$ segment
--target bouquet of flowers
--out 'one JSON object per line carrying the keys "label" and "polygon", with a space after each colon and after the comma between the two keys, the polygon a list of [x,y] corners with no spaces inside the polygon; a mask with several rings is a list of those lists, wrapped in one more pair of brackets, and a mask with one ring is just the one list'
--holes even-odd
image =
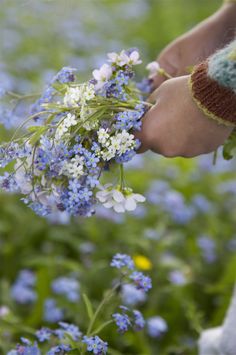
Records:
{"label": "bouquet of flowers", "polygon": [[[134,210],[138,202],[144,202],[145,198],[140,194],[135,193],[125,184],[123,164],[131,160],[140,144],[133,134],[133,130],[140,130],[142,118],[150,104],[144,101],[141,90],[135,81],[133,67],[141,63],[138,50],[123,51],[119,53],[108,53],[108,63],[103,64],[101,68],[93,71],[93,78],[87,82],[79,83],[76,79],[76,70],[68,67],[63,68],[53,79],[42,95],[33,105],[29,116],[16,130],[10,142],[5,143],[0,146],[0,167],[4,168],[13,161],[13,172],[6,172],[0,178],[0,187],[6,191],[19,192],[24,195],[22,199],[27,205],[39,215],[44,216],[57,211],[65,211],[72,216],[90,216],[94,213],[96,202],[102,203],[106,208],[112,208],[117,212],[122,212]],[[104,171],[108,170],[114,165],[119,165],[119,177],[118,181],[102,185],[101,180]],[[23,127],[27,129],[22,132]]]}

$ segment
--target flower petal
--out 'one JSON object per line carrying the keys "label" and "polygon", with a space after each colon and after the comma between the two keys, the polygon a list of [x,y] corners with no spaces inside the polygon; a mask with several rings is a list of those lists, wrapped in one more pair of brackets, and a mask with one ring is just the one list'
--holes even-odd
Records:
{"label": "flower petal", "polygon": [[149,72],[151,76],[152,75],[157,74],[157,73],[160,68],[160,66],[158,62],[154,61],[152,62],[150,62],[146,67],[146,68]]}
{"label": "flower petal", "polygon": [[135,62],[139,59],[139,53],[137,51],[133,51],[130,55],[130,59]]}
{"label": "flower petal", "polygon": [[125,199],[123,195],[120,191],[116,190],[114,190],[113,193],[113,198],[115,201],[120,203],[121,202],[125,200]]}
{"label": "flower petal", "polygon": [[112,73],[112,71],[111,66],[107,64],[103,64],[101,68],[100,69],[100,74],[101,76],[106,78],[107,80],[111,77]]}
{"label": "flower petal", "polygon": [[119,203],[115,203],[117,204],[114,204],[113,209],[114,207],[115,212],[120,213],[124,213],[125,211],[125,206],[124,208],[123,204]]}
{"label": "flower petal", "polygon": [[109,59],[109,61],[114,62],[116,62],[118,58],[119,57],[117,53],[113,52],[109,53],[107,55]]}
{"label": "flower petal", "polygon": [[108,201],[102,205],[106,208],[110,208],[113,207],[114,203],[110,200],[111,201]]}
{"label": "flower petal", "polygon": [[146,199],[143,195],[139,194],[133,194],[133,198],[138,202],[145,202]]}
{"label": "flower petal", "polygon": [[103,203],[107,200],[106,196],[102,195],[99,191],[96,195],[96,197],[99,201],[99,202]]}
{"label": "flower petal", "polygon": [[129,196],[131,197],[127,197],[125,204],[125,208],[127,211],[131,211],[135,210],[137,205],[135,199],[134,200],[133,195]]}
{"label": "flower petal", "polygon": [[97,80],[100,81],[101,77],[100,70],[96,69],[94,71],[93,69],[92,75],[93,73],[93,77]]}

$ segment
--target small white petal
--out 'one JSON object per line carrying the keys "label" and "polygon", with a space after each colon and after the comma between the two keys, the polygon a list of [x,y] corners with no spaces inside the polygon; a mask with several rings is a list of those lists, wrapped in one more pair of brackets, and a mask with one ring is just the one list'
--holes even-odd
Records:
{"label": "small white petal", "polygon": [[133,198],[138,202],[145,202],[146,199],[143,195],[139,194],[133,194]]}
{"label": "small white petal", "polygon": [[119,65],[122,66],[130,62],[128,61],[130,60],[128,55],[126,54],[124,50],[123,50],[120,55],[120,58]]}
{"label": "small white petal", "polygon": [[133,51],[130,55],[130,59],[134,61],[138,60],[139,58],[139,53],[137,51]]}
{"label": "small white petal", "polygon": [[107,64],[103,64],[101,68],[100,69],[101,76],[106,78],[107,80],[111,77],[112,73],[112,69],[111,69],[110,65]]}
{"label": "small white petal", "polygon": [[146,67],[146,68],[149,72],[151,76],[152,75],[157,74],[157,73],[160,68],[160,66],[158,62],[154,61],[152,62],[150,62]]}
{"label": "small white petal", "polygon": [[121,202],[125,200],[123,199],[125,199],[123,195],[120,191],[116,190],[114,190],[113,193],[113,199],[117,202]]}
{"label": "small white petal", "polygon": [[100,75],[100,71],[97,69],[95,69],[95,71],[94,69],[92,73],[94,78],[99,81],[101,77]]}
{"label": "small white petal", "polygon": [[111,201],[109,201],[103,204],[103,206],[107,208],[110,208],[114,206],[114,203]]}
{"label": "small white petal", "polygon": [[114,62],[116,62],[119,57],[119,55],[117,53],[113,52],[109,53],[107,55],[109,59],[109,61]]}
{"label": "small white petal", "polygon": [[107,200],[106,196],[99,194],[99,191],[96,195],[96,197],[99,201],[99,202],[103,203]]}
{"label": "small white petal", "polygon": [[115,212],[120,213],[124,213],[125,212],[125,208],[122,204],[118,204],[118,203],[113,206],[113,207],[115,211]]}
{"label": "small white petal", "polygon": [[142,62],[139,58],[139,52],[137,51],[133,51],[130,55],[130,63],[134,65],[136,65],[142,63]]}
{"label": "small white petal", "polygon": [[127,211],[131,211],[135,210],[137,205],[135,200],[132,195],[131,196],[127,198],[125,204],[125,208]]}

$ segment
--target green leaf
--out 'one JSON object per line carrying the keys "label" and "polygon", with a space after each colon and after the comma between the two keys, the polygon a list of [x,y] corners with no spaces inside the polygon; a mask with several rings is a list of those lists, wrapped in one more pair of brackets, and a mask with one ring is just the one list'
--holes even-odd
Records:
{"label": "green leaf", "polygon": [[64,93],[67,89],[68,87],[68,85],[61,83],[57,81],[53,83],[52,86],[56,91]]}
{"label": "green leaf", "polygon": [[92,305],[89,299],[85,293],[83,293],[83,299],[86,306],[87,313],[90,320],[93,318],[94,314]]}
{"label": "green leaf", "polygon": [[27,128],[28,131],[32,133],[36,132],[41,128],[43,127],[40,126],[31,126]]}
{"label": "green leaf", "polygon": [[60,258],[49,256],[51,257],[41,256],[35,256],[32,258],[29,257],[26,263],[27,266],[32,267],[40,267],[45,266],[49,268],[62,267],[71,271],[78,271],[80,270],[80,266],[77,262],[64,257]]}
{"label": "green leaf", "polygon": [[39,127],[39,129],[34,133],[30,139],[30,141],[29,141],[31,145],[35,145],[38,141],[43,133],[47,130],[47,127],[43,126],[44,127]]}
{"label": "green leaf", "polygon": [[115,322],[112,320],[110,320],[102,324],[97,328],[93,331],[92,335],[94,335],[98,334],[107,326]]}
{"label": "green leaf", "polygon": [[229,160],[233,158],[236,152],[236,131],[234,130],[230,136],[226,141],[223,146],[223,155],[224,159]]}

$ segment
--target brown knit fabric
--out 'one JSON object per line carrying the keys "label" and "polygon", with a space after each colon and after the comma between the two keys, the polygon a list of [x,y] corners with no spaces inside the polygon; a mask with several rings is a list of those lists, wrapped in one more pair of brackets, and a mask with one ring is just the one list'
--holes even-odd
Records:
{"label": "brown knit fabric", "polygon": [[197,66],[191,76],[191,82],[193,97],[205,113],[206,112],[210,113],[209,117],[210,116],[214,117],[220,121],[228,121],[224,123],[236,124],[236,95],[231,89],[221,86],[214,80],[208,77],[207,73],[208,71],[208,62],[206,61]]}

